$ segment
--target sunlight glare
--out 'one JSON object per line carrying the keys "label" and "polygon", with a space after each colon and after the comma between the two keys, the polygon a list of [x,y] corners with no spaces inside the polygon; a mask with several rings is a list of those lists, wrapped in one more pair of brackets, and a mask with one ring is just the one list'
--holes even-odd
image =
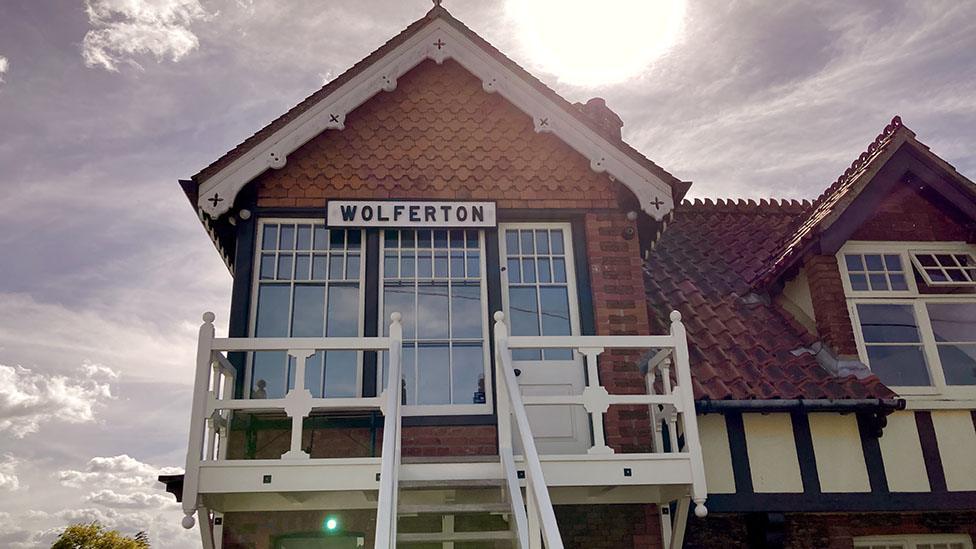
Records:
{"label": "sunlight glare", "polygon": [[582,86],[595,86],[619,82],[639,75],[674,43],[680,33],[685,13],[685,0],[508,0],[507,11],[518,24],[520,37],[538,65],[557,76],[561,81]]}

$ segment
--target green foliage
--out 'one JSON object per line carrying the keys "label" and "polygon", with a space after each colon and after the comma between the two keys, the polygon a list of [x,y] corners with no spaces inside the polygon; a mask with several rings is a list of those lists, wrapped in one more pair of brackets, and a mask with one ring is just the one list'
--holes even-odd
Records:
{"label": "green foliage", "polygon": [[115,530],[108,530],[96,521],[88,524],[74,524],[67,527],[51,547],[51,549],[150,549],[148,535],[144,532],[139,532],[133,537],[124,536]]}

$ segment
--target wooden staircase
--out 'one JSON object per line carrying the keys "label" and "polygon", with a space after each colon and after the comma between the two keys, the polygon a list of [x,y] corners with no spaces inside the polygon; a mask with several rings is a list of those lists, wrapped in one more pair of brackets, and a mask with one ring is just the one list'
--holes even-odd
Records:
{"label": "wooden staircase", "polygon": [[397,519],[397,547],[415,549],[513,549],[517,547],[517,537],[510,519],[512,509],[504,482],[500,480],[401,481]]}

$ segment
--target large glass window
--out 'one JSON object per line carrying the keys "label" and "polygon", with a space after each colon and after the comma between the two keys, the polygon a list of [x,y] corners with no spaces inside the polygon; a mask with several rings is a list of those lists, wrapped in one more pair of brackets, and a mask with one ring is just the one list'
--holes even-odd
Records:
{"label": "large glass window", "polygon": [[886,304],[858,303],[857,310],[869,363],[873,372],[888,384],[896,386],[929,386],[930,382],[922,342],[912,304]]}
{"label": "large glass window", "polygon": [[[505,267],[508,285],[508,305],[511,334],[519,336],[554,336],[571,335],[573,322],[570,304],[572,273],[571,257],[567,252],[570,245],[567,241],[568,231],[560,227],[523,226],[505,229],[504,240]],[[573,358],[571,349],[515,349],[513,353],[513,360],[569,360]]]}
{"label": "large glass window", "polygon": [[[388,333],[388,320],[392,312],[401,312],[404,332],[403,384],[406,404],[436,411],[438,406],[455,405],[451,412],[463,411],[463,404],[483,408],[486,403],[485,381],[487,372],[486,325],[487,311],[485,300],[483,233],[473,230],[385,230],[382,239],[382,333]],[[423,408],[415,408],[414,412],[425,413]],[[382,383],[386,380],[384,355],[384,373]]]}
{"label": "large glass window", "polygon": [[[256,337],[336,337],[361,335],[362,317],[362,230],[329,230],[319,221],[264,221],[259,228],[252,334]],[[321,351],[308,359],[304,386],[316,397],[346,397],[359,396],[361,353],[354,351]],[[295,363],[283,352],[255,352],[251,358],[250,393],[251,398],[280,398],[294,385]]]}
{"label": "large glass window", "polygon": [[[962,284],[970,279],[972,247],[965,244],[939,243],[898,243],[856,242],[847,244],[838,256],[855,327],[862,359],[884,383],[898,388],[901,394],[943,394],[971,397],[971,387],[976,387],[976,291]],[[970,393],[959,393],[968,388]]]}
{"label": "large glass window", "polygon": [[947,385],[976,385],[976,303],[931,302],[926,305],[941,366]]}

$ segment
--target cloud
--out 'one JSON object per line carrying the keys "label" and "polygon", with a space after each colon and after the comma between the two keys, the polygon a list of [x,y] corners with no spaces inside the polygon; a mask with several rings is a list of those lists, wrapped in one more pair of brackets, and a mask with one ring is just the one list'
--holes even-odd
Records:
{"label": "cloud", "polygon": [[90,378],[98,378],[115,380],[119,378],[119,373],[111,368],[100,364],[96,364],[86,360],[82,365],[82,369],[86,376]]}
{"label": "cloud", "polygon": [[198,0],[86,0],[86,13],[93,28],[87,32],[83,40],[82,53],[85,64],[90,67],[101,66],[110,71],[118,71],[118,65],[124,62],[142,68],[133,58],[139,55],[153,55],[158,62],[168,57],[175,63],[199,46],[198,36],[189,28],[195,21],[208,19],[211,15],[205,10]]}
{"label": "cloud", "polygon": [[126,487],[130,488],[143,487],[158,487],[156,477],[160,474],[176,474],[182,472],[181,469],[170,467],[156,467],[133,458],[125,454],[111,457],[96,457],[91,459],[84,470],[62,470],[58,472],[58,478],[62,485],[77,488],[113,488]]}
{"label": "cloud", "polygon": [[7,58],[1,55],[0,56],[0,83],[5,82],[3,77],[9,69],[9,62]]}
{"label": "cloud", "polygon": [[10,454],[0,455],[0,492],[9,491],[16,491],[21,487],[19,478],[16,473],[16,468],[20,461]]}
{"label": "cloud", "polygon": [[177,505],[175,498],[168,494],[156,493],[120,493],[110,489],[106,489],[91,493],[86,497],[86,501],[112,508],[134,509],[161,508]]}
{"label": "cloud", "polygon": [[171,467],[159,467],[136,459],[126,454],[91,458],[83,468],[61,470],[55,475],[62,486],[69,488],[84,489],[88,491],[84,498],[84,503],[96,505],[92,508],[81,505],[45,513],[35,511],[32,518],[48,523],[56,522],[66,524],[96,520],[108,527],[130,534],[140,531],[147,531],[153,539],[154,546],[169,547],[186,547],[199,546],[198,533],[183,530],[179,523],[182,514],[174,497],[165,493],[155,477],[161,474],[172,474],[181,473],[182,469]]}
{"label": "cloud", "polygon": [[60,375],[45,375],[20,366],[13,367],[0,364],[0,433],[8,433],[18,439],[38,431],[42,423],[57,421],[72,423],[94,422],[97,407],[112,397],[109,385],[92,380],[74,379]]}

